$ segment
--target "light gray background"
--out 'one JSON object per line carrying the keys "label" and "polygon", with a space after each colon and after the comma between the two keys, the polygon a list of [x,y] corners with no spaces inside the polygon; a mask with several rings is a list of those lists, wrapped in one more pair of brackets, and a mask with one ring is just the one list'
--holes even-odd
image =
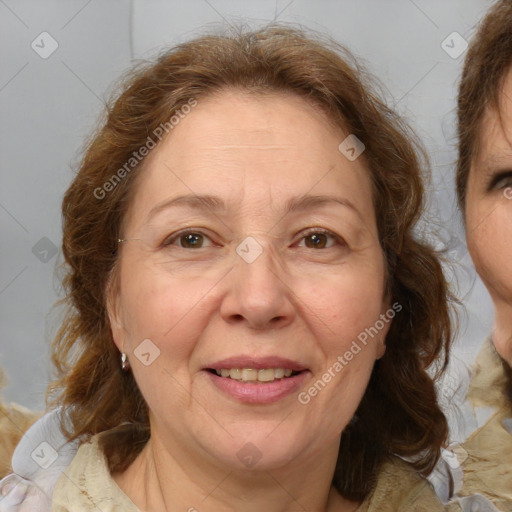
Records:
{"label": "light gray background", "polygon": [[[453,188],[455,149],[454,115],[456,87],[464,55],[454,60],[442,49],[441,42],[455,30],[467,40],[491,3],[487,0],[197,0],[89,0],[0,0],[0,224],[0,363],[10,380],[4,391],[5,398],[33,408],[43,408],[45,387],[51,372],[47,347],[58,326],[59,317],[50,309],[61,293],[55,266],[62,261],[60,203],[75,168],[84,137],[91,131],[116,78],[136,60],[153,57],[162,47],[186,40],[222,23],[245,23],[254,28],[274,19],[297,23],[327,34],[349,47],[383,83],[387,101],[409,120],[429,150],[433,167],[428,225],[439,227],[436,243],[447,248],[457,265],[447,269],[450,276],[458,276],[460,296],[465,300],[468,313],[463,322],[443,396],[450,402],[459,378],[466,375],[465,365],[471,362],[492,325],[492,308],[486,290],[475,275],[465,248],[463,232],[456,212]],[[48,59],[42,59],[30,45],[45,30],[58,42],[58,48]],[[47,263],[35,256],[33,246],[51,248],[44,236],[59,250]],[[465,437],[463,431],[454,437]]]}

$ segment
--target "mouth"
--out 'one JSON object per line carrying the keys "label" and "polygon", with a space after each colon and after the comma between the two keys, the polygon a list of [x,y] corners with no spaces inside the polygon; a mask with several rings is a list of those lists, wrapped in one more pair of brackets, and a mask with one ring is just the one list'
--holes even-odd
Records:
{"label": "mouth", "polygon": [[254,404],[262,404],[276,402],[298,391],[306,383],[310,371],[307,367],[295,361],[278,357],[251,358],[242,356],[225,359],[212,364],[202,370],[210,377],[209,381],[223,394],[242,402]]}

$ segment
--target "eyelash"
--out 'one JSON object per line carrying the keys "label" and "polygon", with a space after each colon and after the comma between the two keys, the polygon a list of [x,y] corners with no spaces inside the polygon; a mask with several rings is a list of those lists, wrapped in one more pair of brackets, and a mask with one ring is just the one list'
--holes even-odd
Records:
{"label": "eyelash", "polygon": [[[175,241],[186,235],[190,234],[201,235],[211,240],[203,231],[199,230],[190,229],[186,229],[173,234],[166,238],[162,245],[164,248],[172,246]],[[301,241],[311,235],[316,234],[323,234],[328,236],[332,238],[336,242],[340,245],[346,245],[345,241],[341,237],[334,233],[326,229],[322,228],[310,228],[304,232],[300,240]],[[181,249],[187,249],[189,248],[178,246]],[[327,247],[324,249],[328,249],[332,247]],[[199,247],[200,249],[204,247]]]}
{"label": "eyelash", "polygon": [[[488,191],[499,190],[508,187],[512,186],[512,171],[506,171],[502,172],[499,172],[493,175],[490,180],[488,187]],[[498,186],[501,182],[508,179],[510,181],[507,183],[505,182],[502,186]]]}

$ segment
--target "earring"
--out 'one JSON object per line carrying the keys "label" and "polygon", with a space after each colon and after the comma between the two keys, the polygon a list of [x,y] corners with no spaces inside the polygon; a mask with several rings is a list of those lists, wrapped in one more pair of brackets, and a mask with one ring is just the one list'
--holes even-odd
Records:
{"label": "earring", "polygon": [[356,424],[359,420],[359,418],[355,413],[354,415],[350,421],[349,424],[352,426]]}
{"label": "earring", "polygon": [[126,371],[130,369],[130,364],[127,357],[127,354],[123,352],[122,354],[121,352],[121,367],[123,371]]}

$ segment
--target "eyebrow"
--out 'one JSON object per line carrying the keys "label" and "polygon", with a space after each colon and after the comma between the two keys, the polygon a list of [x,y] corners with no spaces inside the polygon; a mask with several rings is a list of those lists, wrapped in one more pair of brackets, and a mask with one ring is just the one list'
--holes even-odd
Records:
{"label": "eyebrow", "polygon": [[[166,201],[155,206],[151,209],[147,217],[148,220],[165,210],[175,207],[185,207],[204,211],[208,211],[216,213],[228,210],[227,206],[223,199],[217,196],[206,195],[185,194]],[[350,209],[362,219],[361,213],[351,201],[345,198],[327,195],[303,195],[290,198],[286,203],[284,209],[284,214],[300,212],[330,205],[340,205]]]}
{"label": "eyebrow", "polygon": [[481,163],[482,168],[486,170],[494,170],[494,168],[507,168],[511,167],[512,159],[512,152],[508,151],[498,153],[492,153],[485,158]]}

